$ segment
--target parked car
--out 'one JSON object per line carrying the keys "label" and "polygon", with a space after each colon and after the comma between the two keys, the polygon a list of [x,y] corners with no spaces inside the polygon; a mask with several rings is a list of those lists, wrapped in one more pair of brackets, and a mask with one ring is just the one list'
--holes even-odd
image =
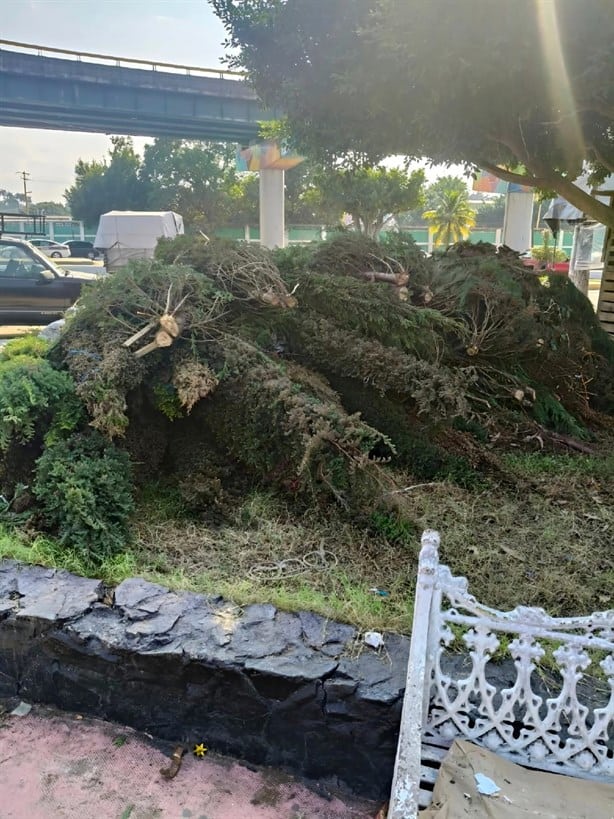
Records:
{"label": "parked car", "polygon": [[38,239],[34,238],[29,241],[37,248],[48,257],[55,258],[70,257],[70,249],[63,244],[47,239]]}
{"label": "parked car", "polygon": [[543,260],[537,260],[528,253],[520,257],[523,264],[534,272],[546,275],[550,274],[569,275],[569,260],[552,262],[547,262]]}
{"label": "parked car", "polygon": [[69,249],[71,257],[96,259],[101,257],[102,254],[97,250],[95,248],[92,242],[81,240],[72,240],[62,243]]}
{"label": "parked car", "polygon": [[73,272],[61,269],[31,243],[19,238],[0,238],[0,324],[15,325],[46,325],[62,317],[67,309],[78,300],[83,283],[99,278],[96,272]]}

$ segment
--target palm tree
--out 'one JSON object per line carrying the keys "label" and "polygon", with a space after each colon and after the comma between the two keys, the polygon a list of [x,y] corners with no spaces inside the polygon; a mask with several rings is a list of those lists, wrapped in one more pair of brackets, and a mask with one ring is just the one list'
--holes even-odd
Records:
{"label": "palm tree", "polygon": [[476,213],[468,201],[468,190],[462,181],[451,177],[445,177],[433,185],[431,200],[431,208],[423,213],[423,217],[434,227],[434,244],[447,246],[461,240],[467,239],[476,222]]}

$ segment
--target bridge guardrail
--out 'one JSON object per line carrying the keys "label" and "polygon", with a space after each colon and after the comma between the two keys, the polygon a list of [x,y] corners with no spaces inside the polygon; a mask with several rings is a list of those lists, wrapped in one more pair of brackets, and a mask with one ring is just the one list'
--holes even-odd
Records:
{"label": "bridge guardrail", "polygon": [[207,68],[133,58],[97,54],[89,52],[82,52],[8,40],[0,39],[0,51],[4,45],[29,51],[36,51],[39,56],[44,56],[48,53],[60,55],[64,57],[74,58],[78,62],[83,58],[100,61],[104,63],[111,62],[118,67],[149,67],[152,71],[172,69],[172,73],[184,73],[189,76],[196,74],[214,76],[220,79],[238,80],[245,80],[246,76],[243,72],[221,69]]}

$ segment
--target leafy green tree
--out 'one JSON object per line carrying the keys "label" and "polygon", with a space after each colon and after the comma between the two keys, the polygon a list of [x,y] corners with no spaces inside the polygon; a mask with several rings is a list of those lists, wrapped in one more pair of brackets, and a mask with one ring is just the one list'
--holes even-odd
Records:
{"label": "leafy green tree", "polygon": [[259,175],[255,173],[238,174],[234,182],[228,188],[230,211],[228,218],[228,224],[238,226],[257,225],[259,220]]}
{"label": "leafy green tree", "polygon": [[601,223],[614,227],[614,211],[574,183],[587,162],[596,182],[614,170],[614,87],[611,57],[614,29],[611,0],[556,0],[518,0],[496,3],[496,14],[491,0],[467,0],[463,4],[442,0],[274,0],[213,0],[213,5],[229,33],[229,43],[237,49],[234,64],[245,68],[264,103],[281,107],[287,114],[289,128],[300,148],[330,158],[344,154],[368,153],[372,160],[394,154],[483,168],[508,181],[553,190]]}
{"label": "leafy green tree", "polygon": [[147,182],[141,179],[139,173],[141,163],[140,158],[134,149],[132,139],[125,137],[111,137],[112,147],[109,152],[109,160],[98,161],[94,160],[89,162],[79,159],[75,167],[75,183],[64,193],[73,218],[84,221],[88,225],[95,225],[101,214],[113,209],[128,210],[142,210],[147,208],[149,189]]}
{"label": "leafy green tree", "polygon": [[[157,139],[152,145],[146,145],[141,176],[151,184],[150,202],[152,206],[175,209],[183,215],[187,223],[207,229],[223,225],[256,225],[259,218],[259,175],[255,173],[237,173],[235,158],[236,146],[220,143]],[[319,224],[326,223],[329,215],[322,204],[305,194],[315,186],[314,178],[320,170],[311,163],[305,162],[285,174],[286,220],[293,223]]]}
{"label": "leafy green tree", "polygon": [[285,174],[285,192],[286,222],[296,224],[321,225],[331,225],[337,223],[341,215],[336,205],[331,206],[330,202],[325,200],[318,194],[325,182],[321,167],[309,160],[305,161]]}
{"label": "leafy green tree", "polygon": [[436,245],[443,245],[447,246],[456,242],[467,239],[476,221],[475,211],[468,202],[468,191],[465,183],[461,180],[450,177],[444,177],[434,184],[429,191],[429,201],[431,208],[422,214],[434,229],[434,241]]}
{"label": "leafy green tree", "polygon": [[54,215],[58,216],[71,214],[65,204],[51,201],[41,201],[33,204],[30,209],[32,213],[43,213],[47,215]]}
{"label": "leafy green tree", "polygon": [[206,230],[221,224],[226,224],[232,219],[234,200],[237,196],[241,199],[241,191],[237,187],[239,180],[235,168],[235,158],[236,146],[223,143],[163,138],[159,138],[145,146],[143,163],[139,174],[142,181],[146,182],[149,188],[149,206],[153,209],[165,209],[174,210],[182,214],[188,224],[194,224]]}
{"label": "leafy green tree", "polygon": [[426,210],[431,210],[437,208],[443,194],[458,193],[466,202],[468,199],[468,191],[467,182],[464,178],[447,175],[441,177],[427,186],[424,195],[424,204]]}
{"label": "leafy green tree", "polygon": [[423,171],[416,171],[410,174],[398,169],[388,169],[384,167],[358,167],[349,169],[343,168],[321,170],[314,179],[314,184],[304,195],[305,201],[313,203],[314,209],[327,214],[329,223],[339,221],[344,212],[351,215],[354,228],[365,235],[374,239],[382,229],[387,218],[412,209],[421,204],[424,175]]}
{"label": "leafy green tree", "polygon": [[[424,178],[421,171],[409,175],[396,169],[374,168],[337,169],[323,168],[307,160],[285,174],[285,190],[286,221],[290,224],[323,225],[338,225],[345,213],[351,214],[354,225],[359,231],[370,236],[376,236],[381,229],[387,216],[396,214],[422,203],[421,193]],[[227,217],[227,223],[237,225],[256,224],[259,216],[259,174],[242,174],[229,184],[226,190],[230,212]]]}
{"label": "leafy green tree", "polygon": [[24,198],[23,194],[16,193],[12,193],[4,189],[0,189],[0,212],[9,213],[17,213],[24,210]]}
{"label": "leafy green tree", "polygon": [[505,212],[505,196],[500,196],[490,201],[481,203],[476,205],[476,227],[497,228],[503,228]]}
{"label": "leafy green tree", "polygon": [[[143,161],[136,155],[129,140],[116,138],[108,161],[77,162],[75,184],[66,194],[73,216],[94,225],[101,213],[111,209],[137,209],[174,210],[182,214],[188,226],[210,231],[224,225],[256,224],[259,216],[259,175],[237,173],[235,158],[236,145],[160,138],[145,146]],[[286,219],[290,224],[337,224],[345,212],[351,214],[358,229],[369,235],[377,235],[386,216],[422,205],[421,193],[424,179],[422,172],[408,174],[403,171],[378,167],[325,168],[314,162],[307,161],[286,173]]]}
{"label": "leafy green tree", "polygon": [[[0,189],[0,212],[9,213],[16,213],[25,211],[25,198],[23,193],[12,193],[6,190]],[[67,207],[62,203],[50,201],[40,201],[42,202],[29,203],[29,212],[35,214],[45,213],[49,215],[70,215]]]}

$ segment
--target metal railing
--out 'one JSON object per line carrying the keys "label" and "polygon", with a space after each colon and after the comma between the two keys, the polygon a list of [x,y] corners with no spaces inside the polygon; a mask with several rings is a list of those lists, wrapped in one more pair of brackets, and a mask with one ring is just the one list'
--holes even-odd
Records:
{"label": "metal railing", "polygon": [[0,213],[0,237],[13,235],[18,236],[44,236],[46,232],[46,219],[45,215],[37,215],[22,213]]}
{"label": "metal railing", "polygon": [[48,53],[60,55],[75,59],[78,63],[83,58],[99,61],[103,64],[110,61],[117,67],[147,67],[153,71],[170,69],[174,73],[183,73],[189,76],[194,74],[199,75],[214,76],[221,79],[242,80],[247,76],[241,72],[222,69],[205,68],[165,62],[98,54],[89,52],[81,52],[8,40],[0,39],[0,50],[5,46],[36,52],[38,56],[44,56]]}

